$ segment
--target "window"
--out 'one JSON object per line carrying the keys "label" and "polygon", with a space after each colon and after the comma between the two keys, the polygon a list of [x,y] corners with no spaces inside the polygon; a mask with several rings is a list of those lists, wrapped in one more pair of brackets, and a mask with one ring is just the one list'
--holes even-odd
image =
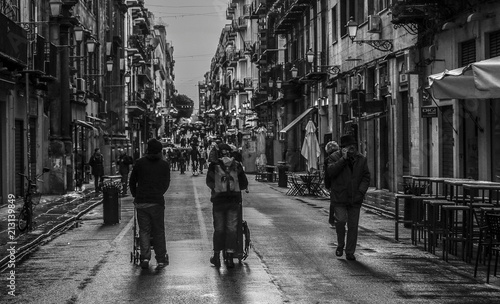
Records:
{"label": "window", "polygon": [[357,23],[360,24],[365,21],[365,0],[341,0],[341,7],[340,26],[341,36],[348,35],[346,25],[351,15]]}
{"label": "window", "polygon": [[338,32],[337,24],[338,20],[337,15],[337,6],[334,6],[331,10],[331,21],[332,29],[331,27],[332,35],[332,43],[334,43],[338,41]]}
{"label": "window", "polygon": [[489,34],[489,58],[500,56],[500,31],[497,31]]}
{"label": "window", "polygon": [[474,62],[476,61],[476,45],[475,39],[474,39],[460,43],[460,53],[461,51],[460,58],[460,66],[464,66]]}

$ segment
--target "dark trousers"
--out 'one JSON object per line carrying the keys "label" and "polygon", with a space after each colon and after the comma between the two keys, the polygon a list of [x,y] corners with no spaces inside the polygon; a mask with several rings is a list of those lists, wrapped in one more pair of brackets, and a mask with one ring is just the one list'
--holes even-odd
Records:
{"label": "dark trousers", "polygon": [[122,173],[121,176],[122,192],[124,194],[128,193],[127,192],[128,178],[128,176],[129,174],[127,173]]}
{"label": "dark trousers", "polygon": [[98,175],[94,175],[94,177],[95,191],[97,192],[101,191],[101,185],[103,181],[103,176]]}
{"label": "dark trousers", "polygon": [[165,263],[167,251],[166,248],[165,232],[164,217],[164,206],[160,205],[146,208],[137,208],[137,217],[139,228],[140,258],[141,261],[145,259],[151,260],[151,248],[150,239],[152,234],[154,246],[155,257],[158,263]]}
{"label": "dark trousers", "polygon": [[239,206],[238,203],[232,203],[230,204],[225,204],[222,206],[217,206],[213,211],[213,218],[214,228],[213,241],[214,251],[220,251],[226,249],[226,251],[230,253],[234,253],[236,248],[237,237],[238,210]]}
{"label": "dark trousers", "polygon": [[[346,254],[354,254],[356,249],[358,233],[358,228],[360,213],[361,206],[356,206],[348,205],[344,206],[334,205],[335,226],[337,235],[337,239],[338,247],[345,248]],[[347,244],[346,241],[346,223],[347,225]]]}

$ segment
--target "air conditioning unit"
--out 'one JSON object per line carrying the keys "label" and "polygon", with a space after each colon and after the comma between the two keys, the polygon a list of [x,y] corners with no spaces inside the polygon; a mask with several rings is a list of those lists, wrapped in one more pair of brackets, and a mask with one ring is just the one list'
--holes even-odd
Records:
{"label": "air conditioning unit", "polygon": [[86,90],[86,83],[84,79],[82,78],[77,78],[76,81],[76,86],[77,92],[85,92]]}
{"label": "air conditioning unit", "polygon": [[381,17],[378,15],[369,15],[368,18],[368,32],[373,33],[380,33],[381,31]]}

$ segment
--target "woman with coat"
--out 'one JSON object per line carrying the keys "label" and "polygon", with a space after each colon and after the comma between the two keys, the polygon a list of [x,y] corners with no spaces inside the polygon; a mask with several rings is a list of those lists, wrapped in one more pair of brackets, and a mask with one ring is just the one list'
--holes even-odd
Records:
{"label": "woman with coat", "polygon": [[[340,138],[340,145],[341,149],[330,156],[328,160],[328,174],[331,182],[330,187],[331,191],[330,200],[334,209],[335,221],[335,225],[337,236],[337,245],[336,254],[338,257],[342,256],[345,247],[347,260],[356,260],[354,255],[357,242],[359,218],[361,206],[370,183],[370,174],[366,157],[359,153],[356,139],[351,135],[345,135]],[[347,243],[346,240],[346,223],[347,225]]]}

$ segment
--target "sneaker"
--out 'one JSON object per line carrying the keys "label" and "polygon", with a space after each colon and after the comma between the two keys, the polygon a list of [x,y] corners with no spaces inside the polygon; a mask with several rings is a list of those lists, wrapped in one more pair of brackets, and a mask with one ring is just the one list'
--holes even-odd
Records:
{"label": "sneaker", "polygon": [[141,261],[140,264],[141,268],[144,269],[148,269],[149,267],[149,260],[147,259],[145,259]]}
{"label": "sneaker", "polygon": [[157,263],[156,269],[162,269],[166,267],[168,265],[165,263]]}
{"label": "sneaker", "polygon": [[347,252],[346,257],[347,260],[356,261],[356,256],[355,258],[354,254],[350,253],[348,253]]}

